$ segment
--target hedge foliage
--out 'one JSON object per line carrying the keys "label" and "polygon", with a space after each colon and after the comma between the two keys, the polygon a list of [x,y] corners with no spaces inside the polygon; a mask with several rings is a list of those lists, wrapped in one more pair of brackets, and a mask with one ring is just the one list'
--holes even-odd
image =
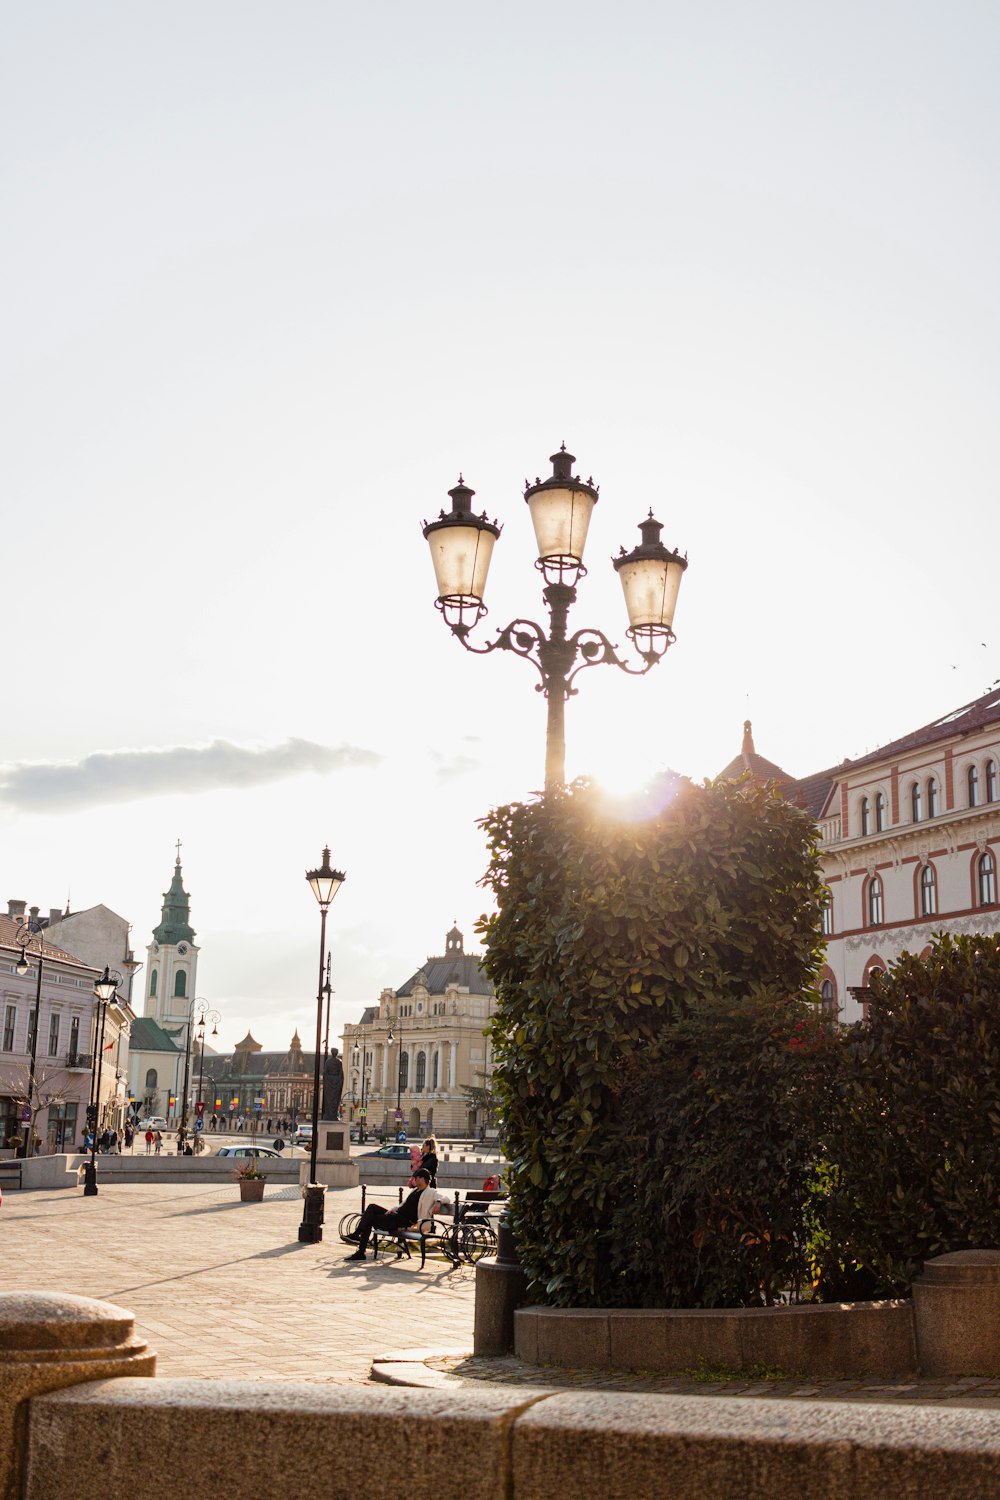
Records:
{"label": "hedge foliage", "polygon": [[817,1249],[822,1279],[833,1294],[905,1295],[923,1260],[956,1249],[1000,1246],[1000,936],[937,936],[926,960],[905,954],[885,973],[872,976],[868,1021],[847,1029],[839,1039],[839,1054],[829,1080],[834,1091],[830,1131],[821,1144],[827,1171],[828,1198],[816,1211],[824,1235]]}
{"label": "hedge foliage", "polygon": [[820,956],[820,878],[813,823],[767,788],[723,782],[701,786],[670,778],[653,789],[640,815],[614,815],[606,798],[586,781],[538,802],[500,807],[485,820],[492,856],[486,880],[496,894],[497,914],[480,924],[498,1003],[492,1030],[511,1175],[511,1210],[522,1260],[540,1297],[560,1305],[718,1305],[766,1301],[803,1274],[804,1256],[793,1207],[805,1194],[818,1127],[810,1078],[816,1065],[814,983]]}
{"label": "hedge foliage", "polygon": [[948,1250],[1000,1245],[1000,936],[938,937],[926,961],[907,955],[872,981],[868,1021],[837,1030],[822,1024],[814,985],[821,956],[819,865],[814,824],[770,789],[726,782],[697,786],[677,778],[659,783],[640,812],[623,815],[586,781],[538,802],[500,807],[486,819],[497,913],[479,924],[498,1001],[492,1031],[510,1172],[510,1202],[521,1257],[537,1300],[573,1306],[746,1306],[805,1296],[835,1299],[905,1294],[924,1260]]}

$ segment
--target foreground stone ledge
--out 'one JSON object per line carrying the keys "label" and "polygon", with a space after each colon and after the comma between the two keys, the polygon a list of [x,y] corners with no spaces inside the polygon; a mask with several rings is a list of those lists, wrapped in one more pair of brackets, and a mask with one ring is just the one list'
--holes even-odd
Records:
{"label": "foreground stone ledge", "polygon": [[520,1416],[511,1433],[514,1500],[546,1500],[563,1491],[571,1474],[573,1492],[608,1500],[785,1500],[934,1500],[980,1500],[1000,1492],[1000,1433],[995,1414],[987,1412],[903,1408],[872,1405],[802,1405],[790,1402],[595,1393],[550,1395]]}
{"label": "foreground stone ledge", "polygon": [[134,1493],[136,1473],[169,1473],[171,1492],[214,1496],[251,1496],[258,1500],[356,1500],[374,1488],[398,1490],[412,1500],[502,1500],[509,1495],[509,1422],[527,1403],[523,1393],[484,1390],[462,1400],[425,1390],[318,1385],[301,1382],[252,1383],[185,1379],[100,1382],[36,1400],[31,1405],[28,1470],[23,1500],[107,1500],[108,1495]]}
{"label": "foreground stone ledge", "polygon": [[155,1357],[135,1335],[132,1315],[112,1305],[91,1298],[58,1294],[27,1292],[0,1295],[0,1498],[7,1500],[21,1496],[21,1471],[26,1458],[28,1418],[31,1399],[61,1388],[106,1377],[151,1377],[155,1371]]}

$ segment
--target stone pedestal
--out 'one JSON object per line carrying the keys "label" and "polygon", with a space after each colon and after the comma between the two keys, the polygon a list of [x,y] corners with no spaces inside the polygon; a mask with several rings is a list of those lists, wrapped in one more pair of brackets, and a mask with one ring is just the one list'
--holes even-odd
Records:
{"label": "stone pedestal", "polygon": [[135,1336],[133,1315],[111,1304],[80,1296],[23,1292],[0,1295],[0,1500],[13,1500],[21,1494],[21,1474],[27,1426],[28,1398],[77,1384],[128,1375],[149,1376],[155,1375],[155,1355]]}
{"label": "stone pedestal", "polygon": [[924,1263],[923,1275],[913,1283],[913,1299],[917,1354],[921,1374],[928,1376],[955,1376],[994,1375],[1000,1370],[1000,1249],[983,1249],[949,1253]]}
{"label": "stone pedestal", "polygon": [[[342,1121],[319,1121],[317,1133],[317,1154],[316,1181],[327,1187],[341,1188],[359,1186],[359,1167],[350,1157],[349,1125]],[[300,1184],[304,1186],[310,1181],[310,1165],[307,1160],[300,1168]]]}

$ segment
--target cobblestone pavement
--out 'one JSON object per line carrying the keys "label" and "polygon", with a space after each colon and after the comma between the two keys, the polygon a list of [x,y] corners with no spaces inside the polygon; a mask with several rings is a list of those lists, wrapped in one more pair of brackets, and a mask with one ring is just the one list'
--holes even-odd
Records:
{"label": "cobblestone pavement", "polygon": [[[637,1393],[726,1397],[919,1404],[1000,1409],[1000,1377],[929,1379],[913,1377],[837,1380],[788,1377],[779,1379],[722,1379],[709,1372],[688,1372],[673,1376],[591,1370],[570,1371],[529,1365],[513,1358],[474,1358],[457,1351],[428,1356],[427,1351],[390,1355],[379,1377],[392,1381],[394,1362],[419,1357],[428,1377],[426,1383],[440,1389],[461,1379],[545,1389],[596,1389]],[[409,1366],[405,1383],[424,1383],[419,1374]]]}
{"label": "cobblestone pavement", "polygon": [[420,1271],[419,1260],[345,1263],[348,1247],[335,1234],[342,1213],[360,1208],[360,1189],[327,1193],[325,1237],[319,1245],[299,1245],[297,1234],[303,1203],[297,1186],[267,1186],[262,1204],[240,1204],[236,1182],[225,1184],[108,1184],[88,1199],[78,1190],[6,1192],[0,1210],[0,1291],[49,1290],[91,1296],[120,1305],[134,1314],[138,1333],[158,1352],[158,1375],[367,1382],[375,1355],[402,1344],[466,1350],[472,1347],[474,1268],[454,1269],[438,1259]]}

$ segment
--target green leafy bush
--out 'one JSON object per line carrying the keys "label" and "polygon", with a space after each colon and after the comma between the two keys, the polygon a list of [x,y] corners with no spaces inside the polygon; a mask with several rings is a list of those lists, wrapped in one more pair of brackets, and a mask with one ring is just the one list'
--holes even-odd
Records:
{"label": "green leafy bush", "polygon": [[828,1162],[825,1202],[822,1206],[821,1282],[829,1295],[857,1295],[859,1285],[879,1295],[905,1295],[924,1260],[949,1251],[1000,1245],[1000,936],[938,936],[926,960],[905,953],[886,973],[872,976],[868,1021],[845,1032],[833,1077],[836,1098],[824,1151]]}
{"label": "green leafy bush", "polygon": [[511,1209],[522,1259],[539,1298],[562,1305],[738,1305],[771,1299],[802,1275],[801,1214],[817,1133],[809,1081],[819,1046],[807,1000],[819,961],[820,883],[814,824],[768,788],[722,782],[700,786],[670,777],[653,788],[641,813],[614,814],[606,798],[585,781],[539,802],[500,807],[485,820],[492,856],[486,879],[496,895],[498,912],[481,926],[498,1004],[492,1028],[511,1175]]}

